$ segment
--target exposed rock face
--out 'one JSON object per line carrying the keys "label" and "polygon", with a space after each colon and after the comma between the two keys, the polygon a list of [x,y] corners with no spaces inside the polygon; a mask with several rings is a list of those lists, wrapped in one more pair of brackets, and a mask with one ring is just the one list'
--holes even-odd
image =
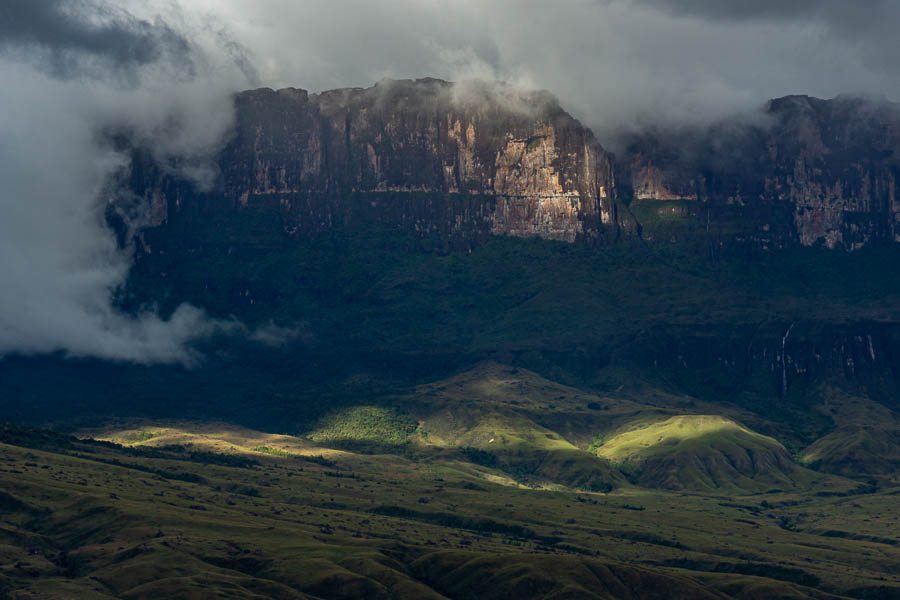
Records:
{"label": "exposed rock face", "polygon": [[744,119],[721,122],[704,131],[681,131],[674,134],[637,136],[632,139],[620,165],[635,200],[687,201],[679,210],[700,218],[714,218],[738,220],[738,235],[763,247],[782,247],[800,244],[855,249],[874,242],[900,241],[900,206],[895,185],[900,174],[900,107],[888,103],[842,97],[827,101],[803,96],[790,96],[770,101],[761,116],[752,121]]}
{"label": "exposed rock face", "polygon": [[324,232],[335,225],[371,220],[405,229],[455,239],[476,239],[490,234],[539,237],[573,242],[577,239],[595,240],[614,235],[627,220],[619,218],[614,200],[611,160],[590,131],[561,109],[554,98],[545,92],[523,92],[505,84],[454,84],[432,79],[409,81],[384,81],[369,89],[341,89],[313,95],[298,89],[247,91],[236,95],[237,127],[233,138],[217,159],[221,177],[214,192],[203,195],[160,173],[147,162],[133,170],[132,187],[153,203],[154,224],[160,224],[193,202],[208,209],[277,203],[283,213],[286,229],[301,236]]}
{"label": "exposed rock face", "polygon": [[[595,242],[642,229],[646,238],[675,241],[704,231],[719,246],[736,244],[765,249],[813,245],[849,249],[882,242],[900,242],[900,202],[896,191],[900,168],[900,107],[888,103],[841,97],[829,101],[796,95],[770,101],[761,114],[721,121],[707,128],[633,135],[616,165],[588,130],[564,111],[548,92],[525,92],[501,83],[450,84],[433,78],[410,81],[384,81],[371,88],[342,89],[311,95],[300,89],[259,89],[235,95],[237,125],[233,136],[216,160],[220,175],[213,191],[204,192],[156,167],[150,158],[137,160],[131,174],[131,188],[151,204],[152,226],[161,224],[176,216],[263,206],[277,209],[288,233],[312,237],[337,227],[362,229],[374,226],[414,232],[448,246],[467,247],[491,235],[535,236],[555,240]],[[633,207],[642,226],[616,198],[630,196],[644,205]],[[672,233],[672,220],[695,223]]]}

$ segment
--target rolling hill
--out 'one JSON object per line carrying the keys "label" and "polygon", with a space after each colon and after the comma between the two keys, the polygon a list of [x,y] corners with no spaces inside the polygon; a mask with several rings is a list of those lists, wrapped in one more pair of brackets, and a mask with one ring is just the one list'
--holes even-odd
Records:
{"label": "rolling hill", "polygon": [[[886,597],[900,589],[897,573],[896,505],[890,492],[824,497],[787,491],[726,499],[633,488],[606,494],[562,489],[527,489],[500,483],[451,457],[426,461],[332,450],[290,436],[276,436],[220,424],[132,424],[131,429],[112,428],[107,436],[133,440],[131,447],[74,438],[42,430],[3,427],[0,445],[0,557],[0,587],[10,598],[146,598],[211,594],[229,598],[466,598],[487,581],[493,584],[477,593],[501,599],[510,588],[527,598],[725,598],[786,597],[795,598]],[[878,513],[877,522],[856,521]]]}
{"label": "rolling hill", "polygon": [[599,455],[635,470],[631,478],[645,487],[725,493],[783,488],[805,487],[817,476],[795,463],[782,445],[772,438],[758,434],[725,417],[710,415],[680,415],[661,421],[626,426],[626,431],[615,434],[596,450]]}

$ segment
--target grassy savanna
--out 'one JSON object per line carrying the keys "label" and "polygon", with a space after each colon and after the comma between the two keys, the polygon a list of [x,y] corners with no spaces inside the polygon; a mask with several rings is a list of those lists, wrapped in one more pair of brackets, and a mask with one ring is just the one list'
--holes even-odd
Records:
{"label": "grassy savanna", "polygon": [[[669,393],[648,384],[599,395],[554,382],[525,369],[486,362],[446,379],[418,386],[408,394],[379,399],[380,404],[358,404],[334,409],[296,431],[299,436],[241,433],[242,429],[195,422],[191,433],[169,427],[131,429],[124,421],[111,438],[109,426],[102,432],[104,439],[131,445],[213,444],[215,451],[233,452],[248,448],[276,453],[316,455],[345,451],[398,454],[416,460],[459,460],[507,483],[552,489],[557,486],[603,492],[631,483],[647,487],[721,494],[778,489],[829,489],[839,480],[805,469],[779,441],[741,423],[781,433],[785,429],[739,407],[725,403],[715,404]],[[839,443],[848,427],[877,428],[888,436],[899,428],[890,418],[892,411],[868,399],[851,397],[826,387],[818,411],[829,414],[837,408],[858,415],[797,454],[805,465],[828,449],[829,462],[814,464],[819,470],[867,480],[878,465],[890,466],[890,453],[871,448],[865,457],[850,460],[865,449]],[[853,473],[853,466],[866,459],[873,461],[870,469]],[[82,434],[97,435],[98,431],[87,429]]]}
{"label": "grassy savanna", "polygon": [[[831,497],[792,491],[725,498],[627,487],[605,494],[561,488],[551,491],[494,484],[481,466],[468,467],[459,460],[411,461],[400,456],[330,452],[299,439],[236,428],[147,423],[137,428],[109,430],[108,438],[131,438],[136,430],[177,432],[192,446],[153,445],[146,439],[132,449],[78,441],[54,434],[6,428],[0,450],[2,586],[12,598],[109,598],[176,597],[215,592],[223,597],[348,598],[451,598],[471,595],[470,581],[492,581],[490,597],[503,598],[504,590],[518,589],[522,598],[614,598],[625,586],[637,598],[751,598],[760,590],[792,598],[825,598],[830,593],[891,593],[899,588],[898,510],[891,491]],[[238,455],[252,462],[239,467],[202,458],[206,451]],[[285,449],[283,454],[255,451],[260,446]]]}

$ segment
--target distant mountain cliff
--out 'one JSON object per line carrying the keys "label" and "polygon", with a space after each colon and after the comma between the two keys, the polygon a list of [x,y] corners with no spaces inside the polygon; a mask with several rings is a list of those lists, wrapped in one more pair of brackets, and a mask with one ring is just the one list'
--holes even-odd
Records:
{"label": "distant mountain cliff", "polygon": [[369,89],[340,89],[312,95],[301,89],[261,89],[239,93],[235,98],[237,124],[235,133],[218,158],[220,177],[212,193],[202,194],[156,169],[148,158],[138,161],[131,175],[131,187],[153,205],[153,224],[159,224],[185,210],[235,208],[276,202],[290,233],[313,236],[339,224],[352,227],[373,221],[454,241],[479,239],[492,234],[592,241],[617,235],[620,228],[633,228],[633,222],[619,217],[614,197],[611,158],[586,128],[559,107],[557,100],[545,92],[524,92],[503,83],[452,84],[432,78],[411,81],[383,81]]}
{"label": "distant mountain cliff", "polygon": [[311,94],[299,89],[259,89],[236,94],[236,128],[216,160],[218,176],[212,190],[202,191],[138,151],[129,176],[131,189],[151,207],[151,225],[217,212],[265,207],[278,213],[285,231],[296,236],[316,236],[339,227],[344,231],[386,229],[413,233],[430,241],[428,247],[469,248],[493,234],[595,243],[642,235],[649,242],[699,241],[714,249],[741,246],[765,250],[816,245],[853,250],[870,244],[900,241],[900,205],[895,188],[900,171],[900,110],[891,103],[845,97],[826,100],[794,95],[770,101],[761,113],[720,121],[707,127],[638,132],[628,137],[617,159],[604,150],[589,130],[563,110],[548,92],[527,92],[506,84],[478,82],[454,84],[434,79],[383,81],[368,89],[354,88]]}
{"label": "distant mountain cliff", "polygon": [[[900,199],[897,194],[897,182],[900,177],[900,107],[886,102],[847,97],[823,100],[805,96],[789,96],[770,101],[760,115],[722,121],[702,130],[687,128],[677,131],[643,133],[632,136],[620,160],[622,191],[638,201],[657,201],[644,206],[642,223],[650,226],[646,233],[652,238],[656,217],[693,218],[705,232],[726,238],[721,243],[748,242],[765,248],[821,245],[831,248],[856,249],[873,243],[900,242]],[[678,241],[677,232],[670,241]]]}

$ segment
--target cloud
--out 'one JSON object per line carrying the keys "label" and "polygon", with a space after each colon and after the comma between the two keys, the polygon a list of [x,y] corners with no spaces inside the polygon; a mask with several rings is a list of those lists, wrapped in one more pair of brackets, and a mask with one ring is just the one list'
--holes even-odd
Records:
{"label": "cloud", "polygon": [[834,0],[763,1],[669,0],[495,0],[487,3],[480,0],[381,0],[307,1],[195,0],[190,5],[232,24],[233,35],[255,53],[261,83],[273,87],[297,86],[316,91],[347,86],[366,86],[385,77],[399,78],[436,77],[447,79],[493,78],[551,91],[559,96],[563,107],[594,129],[602,141],[619,130],[652,122],[701,122],[760,106],[770,98],[799,92],[828,98],[841,93],[866,93],[900,97],[900,41],[889,29],[900,20],[898,2],[876,0],[863,6]]}
{"label": "cloud", "polygon": [[36,2],[8,2],[0,6],[0,45],[29,58],[32,63],[60,77],[67,77],[86,70],[98,72],[118,71],[131,73],[133,69],[144,65],[167,61],[191,73],[194,68],[193,61],[195,50],[187,38],[160,18],[150,21],[137,18],[125,10],[108,4],[87,0],[43,0]]}
{"label": "cloud", "polygon": [[[895,34],[896,23],[900,21],[900,4],[892,0],[870,0],[864,3],[854,3],[841,0],[794,0],[787,2],[775,0],[734,0],[727,2],[712,0],[634,0],[635,5],[654,8],[678,19],[694,19],[712,26],[723,24],[735,24],[765,33],[761,40],[765,42],[801,30],[813,31],[818,34],[810,48],[828,51],[828,47],[837,47],[857,61],[866,72],[898,75],[897,59],[900,55],[900,41]],[[895,85],[879,86],[873,80],[872,85],[884,87],[894,95],[897,89]],[[841,91],[867,92],[872,90],[860,89],[846,89]],[[824,69],[814,75],[818,77],[828,76]],[[770,66],[774,70],[785,68],[778,64]],[[840,85],[841,79],[833,83]]]}
{"label": "cloud", "polygon": [[[69,356],[87,356],[144,363],[167,362],[192,363],[197,357],[191,349],[191,341],[218,331],[231,331],[234,325],[208,319],[199,308],[183,305],[165,320],[152,312],[126,316],[113,307],[111,298],[124,281],[131,265],[130,247],[120,247],[104,220],[105,208],[121,192],[112,185],[114,175],[128,168],[128,157],[115,151],[102,133],[111,129],[126,130],[160,160],[182,158],[188,174],[200,180],[208,178],[210,159],[222,145],[233,119],[230,91],[247,83],[238,65],[216,58],[218,39],[195,36],[209,44],[207,48],[186,41],[193,32],[178,30],[159,17],[150,22],[98,3],[4,3],[4,26],[0,33],[0,76],[5,83],[0,89],[0,279],[0,354],[60,352]],[[130,216],[140,222],[140,210]]]}
{"label": "cloud", "polygon": [[839,0],[794,0],[787,2],[780,0],[732,0],[725,2],[714,0],[634,0],[634,4],[659,9],[675,16],[689,16],[712,20],[735,21],[754,21],[763,20],[775,22],[794,21],[821,21],[834,29],[843,29],[850,25],[852,29],[880,26],[882,16],[897,15],[898,11],[895,1],[887,0],[868,0],[864,6]]}
{"label": "cloud", "polygon": [[270,321],[260,325],[254,330],[244,332],[250,341],[270,347],[279,347],[298,342],[308,346],[314,344],[316,339],[313,333],[309,331],[306,325],[301,323],[290,327],[283,327],[276,325],[274,322]]}

